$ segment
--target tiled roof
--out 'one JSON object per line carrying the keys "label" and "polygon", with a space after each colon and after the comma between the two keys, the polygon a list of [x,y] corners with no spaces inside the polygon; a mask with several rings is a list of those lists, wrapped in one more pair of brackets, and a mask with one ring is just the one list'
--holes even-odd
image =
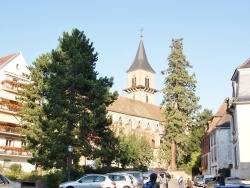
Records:
{"label": "tiled roof", "polygon": [[220,125],[226,123],[224,122],[229,121],[230,115],[229,117],[226,111],[227,109],[227,104],[224,100],[223,102],[218,110],[213,117],[211,121],[211,125],[210,123],[209,128],[207,131],[207,133],[210,133],[215,127],[220,126]]}
{"label": "tiled roof", "polygon": [[6,63],[18,54],[19,53],[14,53],[9,55],[8,55],[1,58],[0,59],[0,66],[4,65]]}
{"label": "tiled roof", "polygon": [[156,72],[152,69],[152,68],[148,61],[144,47],[143,42],[142,40],[141,40],[139,45],[137,53],[133,63],[130,68],[126,71],[127,73],[133,71],[140,69],[154,73]]}
{"label": "tiled roof", "polygon": [[110,111],[125,114],[133,116],[135,116],[150,119],[158,121],[160,121],[161,117],[161,111],[160,106],[155,105],[131,99],[124,97],[119,96],[117,100],[107,108],[109,112]]}

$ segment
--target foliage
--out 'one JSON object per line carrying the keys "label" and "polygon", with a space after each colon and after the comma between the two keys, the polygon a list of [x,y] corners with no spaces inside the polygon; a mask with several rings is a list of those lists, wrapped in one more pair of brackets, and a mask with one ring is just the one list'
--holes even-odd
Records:
{"label": "foliage", "polygon": [[149,142],[149,139],[144,135],[139,135],[133,134],[125,135],[122,131],[119,135],[119,139],[120,143],[119,148],[119,157],[123,168],[130,166],[132,166],[136,169],[144,169],[150,163],[153,158],[153,151]]}
{"label": "foliage", "polygon": [[9,168],[12,172],[16,173],[20,173],[22,171],[22,167],[21,164],[11,164]]}
{"label": "foliage", "polygon": [[118,144],[119,142],[117,136],[116,138],[113,131],[109,129],[104,132],[102,136],[102,139],[98,139],[95,143],[95,150],[93,150],[92,155],[88,158],[91,159],[99,159],[101,164],[106,164],[107,166],[111,166],[112,161],[117,157],[118,149]]}
{"label": "foliage", "polygon": [[207,123],[212,117],[212,111],[207,109],[204,109],[203,112],[198,114],[194,123],[190,128],[190,133],[188,137],[187,144],[188,147],[190,152],[189,155],[191,157],[188,157],[187,161],[188,162],[183,164],[183,167],[187,173],[191,173],[192,171],[199,172],[199,169],[201,165],[200,161],[201,159],[201,141],[202,137],[204,134],[204,127]]}
{"label": "foliage", "polygon": [[178,165],[185,163],[190,153],[187,144],[189,128],[194,124],[193,120],[195,115],[200,107],[198,104],[199,98],[195,94],[196,84],[195,75],[193,72],[190,76],[187,69],[192,68],[191,64],[187,61],[185,56],[183,53],[183,48],[182,39],[172,39],[171,52],[167,59],[168,59],[168,68],[162,71],[162,75],[166,75],[164,83],[165,86],[162,91],[164,95],[163,96],[162,106],[164,107],[164,112],[163,114],[166,132],[165,140],[169,141],[164,143],[168,144],[172,144],[167,147],[171,147],[171,164],[173,168],[176,168],[176,162]]}
{"label": "foliage", "polygon": [[19,114],[21,117],[23,130],[26,137],[27,144],[26,149],[30,150],[33,154],[32,159],[28,161],[33,164],[41,165],[45,170],[54,168],[57,169],[63,168],[65,172],[67,168],[68,151],[67,146],[72,145],[74,149],[72,154],[73,160],[73,168],[79,168],[78,163],[81,156],[90,157],[97,147],[104,147],[97,139],[89,139],[91,134],[94,138],[100,138],[108,132],[108,126],[112,123],[111,118],[107,117],[107,112],[106,107],[112,103],[117,97],[117,92],[112,93],[109,91],[113,84],[113,78],[101,77],[97,77],[98,73],[95,69],[97,59],[97,53],[94,53],[93,43],[90,42],[83,33],[77,29],[73,29],[71,34],[64,32],[62,37],[59,38],[59,44],[57,48],[46,54],[42,55],[33,62],[33,66],[29,66],[30,74],[25,76],[32,81],[24,86],[29,89],[20,91],[20,99],[24,104],[23,110]]}
{"label": "foliage", "polygon": [[168,140],[163,140],[163,141],[160,146],[160,150],[159,148],[158,153],[157,157],[158,156],[157,160],[158,166],[162,167],[166,169],[168,169],[169,163],[170,165],[171,155],[171,149],[170,144]]}

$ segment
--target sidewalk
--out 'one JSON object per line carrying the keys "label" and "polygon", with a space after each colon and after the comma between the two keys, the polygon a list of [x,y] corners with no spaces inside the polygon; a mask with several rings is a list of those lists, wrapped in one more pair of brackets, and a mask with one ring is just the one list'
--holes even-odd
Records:
{"label": "sidewalk", "polygon": [[179,188],[179,186],[178,182],[176,178],[171,178],[170,182],[169,180],[168,183],[168,188]]}

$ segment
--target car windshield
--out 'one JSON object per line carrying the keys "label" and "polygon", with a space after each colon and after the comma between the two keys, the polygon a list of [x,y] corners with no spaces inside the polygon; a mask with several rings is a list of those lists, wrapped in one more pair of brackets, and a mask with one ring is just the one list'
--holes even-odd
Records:
{"label": "car windshield", "polygon": [[205,183],[207,183],[213,181],[213,177],[209,178],[207,178],[205,179]]}
{"label": "car windshield", "polygon": [[202,181],[202,177],[197,177],[196,180],[198,181]]}

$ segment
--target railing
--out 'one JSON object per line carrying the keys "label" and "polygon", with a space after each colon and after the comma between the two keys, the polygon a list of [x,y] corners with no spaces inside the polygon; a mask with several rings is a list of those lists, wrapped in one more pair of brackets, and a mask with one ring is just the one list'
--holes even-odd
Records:
{"label": "railing", "polygon": [[11,126],[3,125],[0,124],[0,131],[11,133],[13,133],[20,134],[21,132],[21,127],[15,127]]}
{"label": "railing", "polygon": [[0,149],[0,155],[4,154],[5,155],[9,155],[22,156],[31,157],[32,155],[32,153],[26,151],[22,151],[21,153],[21,151],[17,151],[11,150]]}

